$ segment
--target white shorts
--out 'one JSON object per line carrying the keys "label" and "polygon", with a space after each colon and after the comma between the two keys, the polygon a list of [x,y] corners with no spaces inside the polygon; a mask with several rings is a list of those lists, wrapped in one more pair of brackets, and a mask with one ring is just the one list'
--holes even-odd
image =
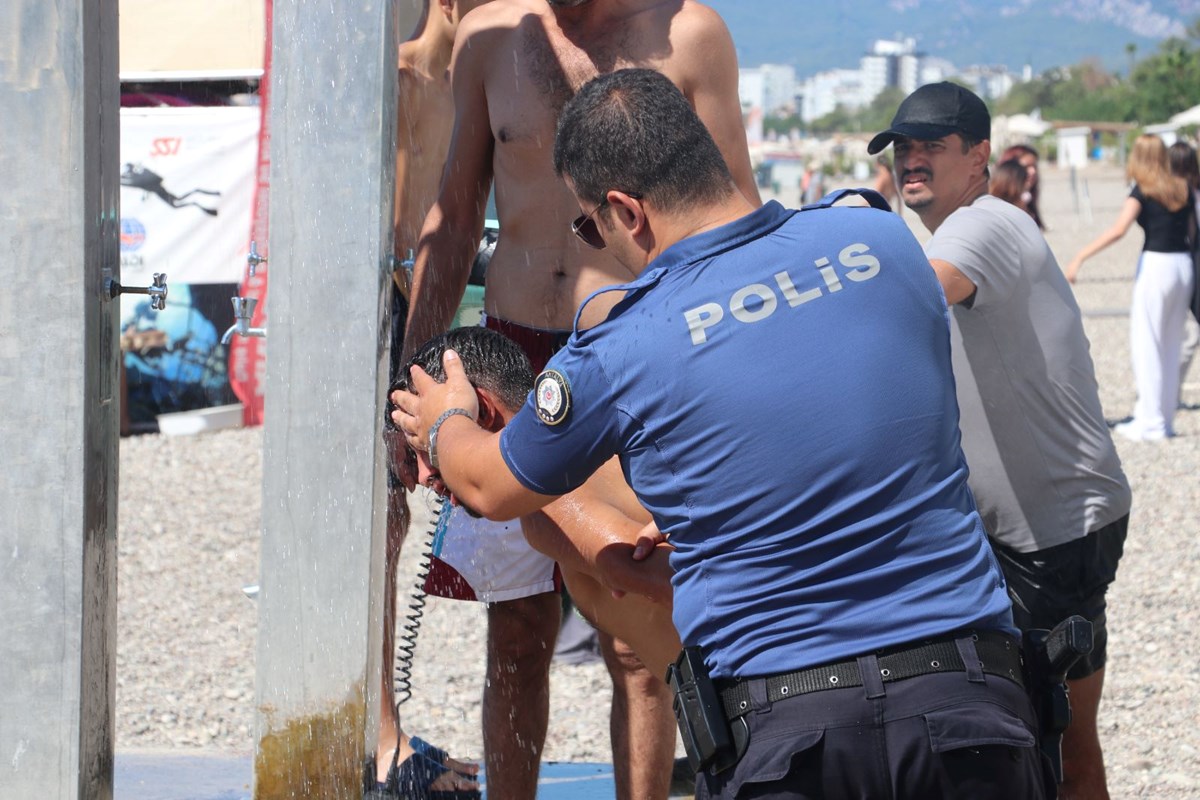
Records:
{"label": "white shorts", "polygon": [[425,592],[433,596],[490,603],[513,600],[558,590],[561,586],[561,579],[554,561],[531,547],[525,538],[518,520],[498,522],[472,517],[460,508],[454,507],[446,530],[435,538],[429,573],[425,581]]}

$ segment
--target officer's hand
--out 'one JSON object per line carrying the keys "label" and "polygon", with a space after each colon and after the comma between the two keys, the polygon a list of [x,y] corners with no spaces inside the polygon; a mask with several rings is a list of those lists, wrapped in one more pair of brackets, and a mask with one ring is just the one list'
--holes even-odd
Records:
{"label": "officer's hand", "polygon": [[462,408],[468,411],[473,419],[478,419],[478,400],[474,388],[466,376],[459,357],[453,350],[447,350],[443,356],[443,365],[446,375],[445,383],[438,383],[416,365],[410,369],[412,391],[396,390],[389,396],[397,408],[392,415],[393,421],[404,433],[410,445],[425,452],[428,448],[428,432],[441,414],[449,408]]}
{"label": "officer's hand", "polygon": [[671,579],[674,573],[667,561],[673,548],[665,543],[653,548],[637,562],[631,559],[629,545],[610,545],[599,553],[596,560],[603,578],[613,597],[619,599],[628,594],[641,595],[655,602],[669,604],[674,600]]}
{"label": "officer's hand", "polygon": [[657,527],[656,522],[650,521],[639,532],[635,541],[635,545],[632,555],[633,560],[640,561],[647,559],[658,545],[666,543],[667,538]]}
{"label": "officer's hand", "polygon": [[611,564],[609,574],[614,578],[628,582],[619,586],[609,584],[612,597],[619,599],[629,592],[644,595],[657,602],[670,602],[672,598],[670,579],[673,572],[666,561],[674,548],[667,542],[667,538],[657,527],[656,522],[650,521],[638,532],[633,549],[629,555],[632,562],[651,562],[634,567],[627,562],[622,570]]}

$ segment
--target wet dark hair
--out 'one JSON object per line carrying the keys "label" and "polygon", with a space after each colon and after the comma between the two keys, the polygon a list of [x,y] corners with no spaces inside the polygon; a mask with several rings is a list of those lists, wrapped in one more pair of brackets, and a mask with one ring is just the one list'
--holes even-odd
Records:
{"label": "wet dark hair", "polygon": [[1196,148],[1184,141],[1177,141],[1168,148],[1168,155],[1169,167],[1172,174],[1185,180],[1192,190],[1200,189],[1200,165],[1198,161]]}
{"label": "wet dark hair", "polygon": [[598,204],[611,189],[639,195],[663,211],[678,211],[725,199],[734,191],[731,175],[712,137],[679,89],[664,75],[649,69],[624,69],[592,79],[565,105],[559,119],[554,149],[554,166],[557,174],[571,178],[578,198]]}
{"label": "wet dark hair", "polygon": [[991,176],[989,184],[989,193],[1016,206],[1023,207],[1022,196],[1024,192],[1027,175],[1026,169],[1014,158],[1002,162],[996,166]]}
{"label": "wet dark hair", "polygon": [[448,348],[458,353],[468,378],[475,387],[489,391],[507,408],[515,411],[522,406],[533,386],[533,372],[529,360],[518,344],[500,334],[487,328],[474,326],[457,328],[434,337],[420,347],[411,359],[405,364],[389,392],[399,389],[408,389],[411,384],[411,366],[418,366],[439,383],[446,381],[441,358]]}

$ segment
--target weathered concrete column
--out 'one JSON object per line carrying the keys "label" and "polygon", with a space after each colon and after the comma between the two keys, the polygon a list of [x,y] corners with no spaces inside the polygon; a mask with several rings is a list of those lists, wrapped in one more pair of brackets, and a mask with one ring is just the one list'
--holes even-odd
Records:
{"label": "weathered concrete column", "polygon": [[391,256],[397,37],[393,0],[366,0],[350,4],[275,0],[271,84],[270,286],[264,303],[268,321],[261,569],[256,677],[259,714],[255,798],[356,798],[361,796],[362,765],[378,723],[384,518],[384,488],[379,436],[386,376],[385,297]]}
{"label": "weathered concrete column", "polygon": [[[116,305],[105,293],[106,268],[118,276],[119,104],[116,0],[8,0],[0,27],[0,248],[3,255],[4,288],[0,292],[0,438],[5,452],[0,467],[0,768],[0,798],[111,798],[115,699],[118,356]],[[143,487],[151,502],[154,487]]]}

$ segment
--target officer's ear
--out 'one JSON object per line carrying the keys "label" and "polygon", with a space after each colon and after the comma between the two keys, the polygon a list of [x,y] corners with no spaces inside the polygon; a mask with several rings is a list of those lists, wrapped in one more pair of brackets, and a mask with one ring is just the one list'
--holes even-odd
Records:
{"label": "officer's ear", "polygon": [[644,201],[640,196],[631,195],[621,191],[611,190],[607,196],[612,212],[612,217],[615,225],[624,228],[632,238],[637,239],[648,230],[648,223]]}

